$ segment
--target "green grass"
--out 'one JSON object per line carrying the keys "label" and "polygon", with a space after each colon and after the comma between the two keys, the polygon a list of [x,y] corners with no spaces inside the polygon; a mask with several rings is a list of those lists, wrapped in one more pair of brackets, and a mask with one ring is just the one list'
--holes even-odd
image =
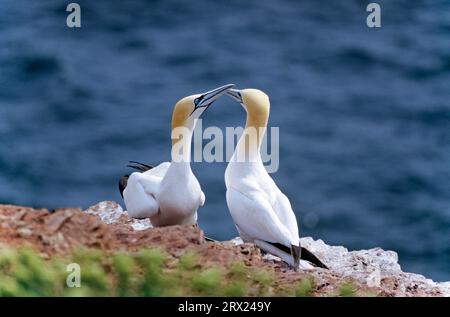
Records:
{"label": "green grass", "polygon": [[298,297],[309,297],[313,296],[313,292],[315,287],[315,283],[313,279],[307,278],[303,278],[298,284],[295,290],[295,295]]}
{"label": "green grass", "polygon": [[353,297],[357,296],[357,291],[355,286],[350,282],[346,282],[342,284],[339,289],[339,296],[344,297]]}
{"label": "green grass", "polygon": [[[278,296],[314,296],[315,282],[311,279],[305,278],[295,285],[279,285],[274,272],[266,269],[248,267],[242,262],[235,262],[229,268],[207,265],[201,262],[197,253],[188,252],[176,258],[159,249],[148,249],[137,252],[127,252],[121,251],[105,253],[97,250],[79,249],[68,258],[56,257],[45,259],[36,252],[26,248],[15,249],[3,248],[0,252],[0,296],[165,296]],[[67,266],[72,263],[77,263],[81,269],[80,279],[81,287],[68,287],[66,281],[72,272],[67,270]],[[342,284],[339,290],[339,296],[353,296],[356,291],[352,284]]]}
{"label": "green grass", "polygon": [[191,288],[195,293],[212,296],[217,294],[220,292],[221,282],[223,280],[222,271],[218,268],[209,268],[200,272],[196,272],[192,278],[191,283]]}
{"label": "green grass", "polygon": [[269,296],[273,295],[271,291],[272,286],[274,282],[273,272],[261,269],[256,269],[258,270],[253,271],[251,275],[250,275],[255,285],[254,285],[257,289],[257,295],[260,296]]}

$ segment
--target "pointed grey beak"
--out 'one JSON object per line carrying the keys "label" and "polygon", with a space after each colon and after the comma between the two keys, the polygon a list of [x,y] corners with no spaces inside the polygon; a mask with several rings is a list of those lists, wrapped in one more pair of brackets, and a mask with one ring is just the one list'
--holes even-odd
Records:
{"label": "pointed grey beak", "polygon": [[195,108],[196,109],[204,107],[208,107],[214,102],[222,96],[230,89],[236,85],[233,84],[229,84],[222,86],[202,94],[200,94],[202,95],[194,100]]}
{"label": "pointed grey beak", "polygon": [[234,89],[230,89],[225,93],[236,101],[240,103],[243,103],[242,94],[241,95],[240,90]]}

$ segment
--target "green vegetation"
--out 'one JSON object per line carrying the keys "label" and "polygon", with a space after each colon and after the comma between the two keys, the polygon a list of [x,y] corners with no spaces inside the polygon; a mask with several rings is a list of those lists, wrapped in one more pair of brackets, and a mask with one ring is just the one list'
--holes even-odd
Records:
{"label": "green vegetation", "polygon": [[[254,278],[247,274],[247,267],[242,263],[236,263],[229,270],[212,266],[200,266],[197,254],[190,252],[186,253],[176,260],[160,249],[150,249],[132,253],[125,252],[105,253],[95,250],[82,249],[75,252],[70,259],[56,257],[46,260],[30,249],[24,248],[16,250],[7,248],[0,250],[0,296],[184,296],[188,295],[199,296],[238,296],[251,295],[250,291],[257,293],[263,293],[262,289],[266,289],[271,282],[268,273],[261,271],[254,272]],[[81,269],[80,279],[81,287],[67,287],[66,280],[71,272],[66,270],[69,263],[77,263]],[[261,288],[256,284],[261,283]]]}
{"label": "green vegetation", "polygon": [[306,278],[302,280],[301,280],[297,287],[295,291],[295,295],[299,297],[309,297],[313,296],[313,291],[315,287],[315,284],[313,279]]}
{"label": "green vegetation", "polygon": [[357,296],[357,291],[355,286],[350,282],[346,282],[342,284],[339,289],[339,296],[344,297],[352,297]]}
{"label": "green vegetation", "polygon": [[[316,290],[315,281],[307,277],[294,284],[285,283],[281,285],[274,272],[266,269],[248,267],[243,262],[237,262],[227,268],[201,263],[199,254],[188,252],[176,259],[160,249],[150,249],[133,252],[118,251],[113,253],[95,250],[81,249],[75,252],[69,258],[55,257],[47,259],[28,248],[15,249],[5,248],[0,250],[0,296],[273,296],[313,296]],[[67,268],[70,263],[77,263],[81,271],[80,280],[81,287],[68,287],[67,282],[72,271]],[[355,287],[347,283],[342,285],[339,290],[339,296],[355,296]]]}

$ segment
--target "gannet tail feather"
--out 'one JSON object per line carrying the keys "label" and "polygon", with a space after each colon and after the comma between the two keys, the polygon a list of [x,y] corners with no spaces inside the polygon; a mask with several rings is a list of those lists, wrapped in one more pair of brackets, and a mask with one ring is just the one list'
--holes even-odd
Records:
{"label": "gannet tail feather", "polygon": [[[300,260],[305,260],[309,262],[313,265],[321,268],[328,269],[328,267],[319,259],[311,252],[305,248],[300,246],[293,245],[289,248],[282,244],[278,243],[274,243],[263,241],[263,244],[261,246],[261,241],[257,241],[260,243],[255,243],[260,247],[265,245],[267,251],[271,252],[278,256],[282,258],[297,270],[299,268]],[[270,249],[266,247],[269,245]],[[287,256],[290,255],[290,257]]]}
{"label": "gannet tail feather", "polygon": [[129,175],[125,175],[121,177],[119,181],[119,190],[122,197],[123,199],[123,193],[127,185],[129,177]]}
{"label": "gannet tail feather", "polygon": [[147,164],[142,163],[134,161],[129,161],[130,164],[128,164],[127,167],[133,168],[139,171],[144,172],[145,172],[153,168],[154,167]]}
{"label": "gannet tail feather", "polygon": [[311,263],[316,266],[321,268],[328,269],[328,267],[319,259],[311,252],[307,249],[303,247],[301,247],[301,252],[300,250],[301,258],[301,259],[305,260]]}

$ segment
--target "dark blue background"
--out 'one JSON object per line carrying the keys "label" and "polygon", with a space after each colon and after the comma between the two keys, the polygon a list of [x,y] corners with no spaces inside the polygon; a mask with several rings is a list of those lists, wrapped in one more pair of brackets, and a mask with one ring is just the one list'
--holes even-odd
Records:
{"label": "dark blue background", "polygon": [[[119,176],[126,172],[125,164],[130,158],[155,164],[169,159],[171,109],[180,97],[232,82],[241,87],[256,87],[268,92],[272,102],[270,125],[280,127],[281,167],[273,177],[290,198],[301,223],[301,233],[352,249],[379,247],[398,251],[403,269],[421,273],[438,280],[450,279],[450,1],[379,1],[382,7],[382,29],[370,29],[365,26],[367,1],[346,0],[322,1],[237,1],[78,1],[82,8],[82,29],[66,28],[66,1],[44,1],[2,0],[0,14],[0,202],[48,207],[68,206],[88,206],[102,200],[120,200],[116,184]],[[236,235],[226,207],[223,179],[225,163],[193,165],[207,197],[207,205],[200,210],[200,223],[208,235],[226,240]],[[235,126],[244,124],[245,113],[238,105],[225,98],[209,109],[203,125]]]}

